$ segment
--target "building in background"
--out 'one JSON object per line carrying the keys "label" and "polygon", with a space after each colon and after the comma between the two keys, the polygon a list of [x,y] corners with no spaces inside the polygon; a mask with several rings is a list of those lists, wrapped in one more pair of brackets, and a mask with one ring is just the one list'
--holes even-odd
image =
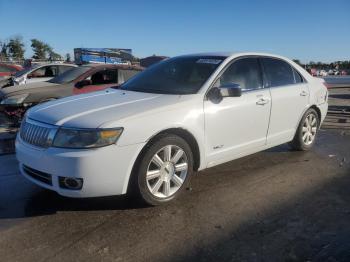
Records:
{"label": "building in background", "polygon": [[116,48],[75,48],[74,53],[75,63],[79,65],[89,63],[96,63],[117,64],[130,64],[134,60],[134,56],[132,54],[132,49]]}

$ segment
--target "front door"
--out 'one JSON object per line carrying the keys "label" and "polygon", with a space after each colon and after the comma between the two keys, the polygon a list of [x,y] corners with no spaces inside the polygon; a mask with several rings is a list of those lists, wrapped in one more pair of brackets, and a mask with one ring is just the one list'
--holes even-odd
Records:
{"label": "front door", "polygon": [[204,101],[205,124],[206,138],[206,150],[208,162],[208,167],[234,159],[248,152],[251,152],[265,145],[269,122],[271,103],[271,98],[269,89],[263,89],[261,68],[257,58],[242,58],[233,62],[224,72],[215,83],[213,87],[219,87],[226,84],[239,84],[242,89],[242,97],[227,97],[218,103],[214,103],[208,99]]}

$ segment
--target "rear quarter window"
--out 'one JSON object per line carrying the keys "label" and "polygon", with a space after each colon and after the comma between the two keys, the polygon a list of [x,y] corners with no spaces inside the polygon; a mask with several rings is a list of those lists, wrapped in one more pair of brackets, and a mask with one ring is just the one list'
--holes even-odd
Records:
{"label": "rear quarter window", "polygon": [[294,77],[295,79],[295,83],[301,83],[305,82],[303,78],[299,72],[295,69],[293,68]]}

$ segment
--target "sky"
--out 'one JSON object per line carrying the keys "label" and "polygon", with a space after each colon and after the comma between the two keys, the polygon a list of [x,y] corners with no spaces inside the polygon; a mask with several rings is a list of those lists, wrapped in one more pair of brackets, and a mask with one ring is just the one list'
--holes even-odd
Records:
{"label": "sky", "polygon": [[339,60],[350,60],[350,0],[259,0],[224,1],[218,0],[207,1],[203,0],[144,1],[132,0],[117,1],[77,0],[40,1],[36,0],[0,0],[0,40],[5,40],[18,35],[22,36],[26,46],[26,57],[31,56],[30,39],[35,38],[45,41],[61,54],[72,53],[75,47],[99,47],[132,48],[135,56],[143,57],[155,54],[170,56],[192,53],[219,51],[252,51],[267,52],[286,56],[293,59],[299,59],[303,62],[316,61],[329,62]]}

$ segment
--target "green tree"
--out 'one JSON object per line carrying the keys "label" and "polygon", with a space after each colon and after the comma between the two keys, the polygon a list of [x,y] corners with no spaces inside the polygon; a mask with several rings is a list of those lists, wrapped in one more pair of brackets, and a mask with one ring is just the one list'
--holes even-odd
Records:
{"label": "green tree", "polygon": [[4,60],[8,58],[8,47],[6,41],[0,41],[0,59],[3,59]]}
{"label": "green tree", "polygon": [[50,48],[46,43],[37,39],[31,39],[31,46],[32,48],[34,53],[33,58],[36,59],[45,59],[47,58],[47,54]]}
{"label": "green tree", "polygon": [[33,50],[34,53],[33,58],[36,59],[43,59],[58,60],[62,60],[62,56],[59,54],[53,51],[53,48],[48,44],[44,42],[37,39],[31,39],[31,46]]}
{"label": "green tree", "polygon": [[24,48],[25,46],[23,42],[22,37],[18,36],[17,37],[11,38],[8,43],[7,46],[9,55],[14,59],[24,59],[24,54],[25,50]]}
{"label": "green tree", "polygon": [[299,65],[302,65],[299,59],[293,59],[293,61]]}
{"label": "green tree", "polygon": [[58,60],[62,60],[62,56],[59,54],[53,51],[51,47],[50,47],[49,51],[48,49],[49,60],[54,61]]}

